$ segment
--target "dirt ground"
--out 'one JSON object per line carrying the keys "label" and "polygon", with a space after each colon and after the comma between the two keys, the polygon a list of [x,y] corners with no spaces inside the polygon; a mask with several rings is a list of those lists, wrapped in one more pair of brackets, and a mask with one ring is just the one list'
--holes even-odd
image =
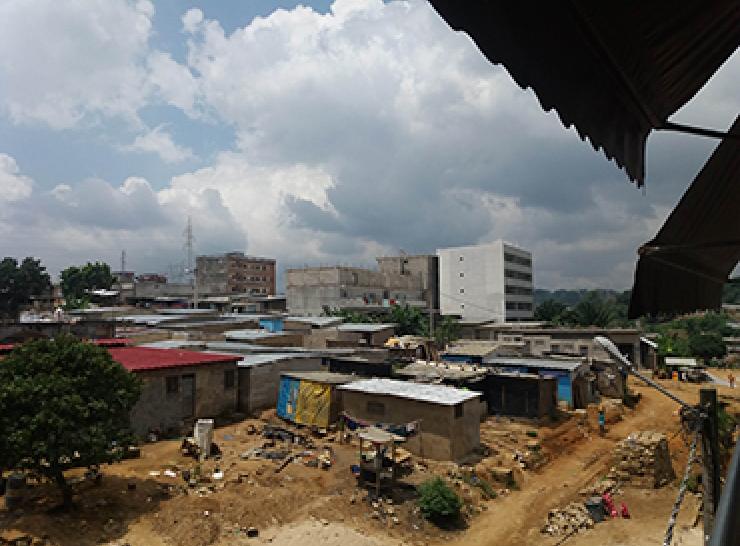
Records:
{"label": "dirt ground", "polygon": [[[515,468],[516,486],[496,484],[497,498],[486,501],[480,490],[460,481],[460,467],[451,463],[424,462],[413,458],[413,472],[385,503],[371,506],[348,469],[357,459],[357,446],[339,444],[331,438],[314,439],[317,450],[327,445],[333,452],[333,465],[328,471],[293,462],[277,473],[278,462],[262,459],[243,459],[240,455],[266,442],[261,436],[248,433],[249,425],[262,425],[258,420],[247,421],[216,430],[215,439],[223,451],[221,461],[206,461],[199,470],[202,477],[210,477],[215,470],[223,471],[223,479],[207,478],[196,487],[188,487],[180,474],[182,470],[196,471],[195,461],[179,454],[179,441],[164,441],[143,446],[141,457],[105,468],[101,486],[81,482],[76,488],[77,510],[69,514],[54,509],[60,498],[49,486],[33,487],[23,511],[11,514],[0,508],[0,538],[24,535],[47,538],[47,543],[62,546],[86,546],[96,544],[143,546],[225,546],[269,543],[280,546],[315,544],[368,546],[433,545],[448,543],[473,546],[538,544],[553,546],[562,539],[540,533],[548,511],[580,499],[579,491],[608,473],[614,444],[635,430],[653,430],[667,433],[676,474],[682,474],[688,451],[679,426],[677,404],[653,390],[631,380],[631,387],[643,397],[635,410],[626,410],[623,420],[609,425],[604,438],[595,432],[593,420],[580,416],[540,426],[528,421],[491,418],[482,425],[481,437],[492,453],[482,464]],[[565,540],[566,546],[601,544],[646,545],[660,543],[677,490],[677,481],[658,490],[624,487],[615,499],[628,505],[633,518],[608,520]],[[464,525],[444,531],[424,521],[414,503],[414,486],[435,474],[449,478],[466,502]],[[699,505],[697,497],[688,493],[678,524],[675,543],[688,546],[701,544],[701,523],[695,528]],[[521,470],[514,459],[535,436],[544,456],[540,468]],[[663,381],[667,387],[691,404],[698,400],[698,385]],[[729,403],[732,412],[740,412],[740,389],[718,388],[720,399]],[[250,527],[258,529],[259,537],[249,538],[244,532]],[[175,470],[176,477],[166,476],[165,470]]]}

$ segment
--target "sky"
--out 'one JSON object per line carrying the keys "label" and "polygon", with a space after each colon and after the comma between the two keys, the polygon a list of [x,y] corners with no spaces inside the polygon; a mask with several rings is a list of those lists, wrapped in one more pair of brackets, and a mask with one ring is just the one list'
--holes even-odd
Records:
{"label": "sky", "polygon": [[[372,264],[376,256],[399,253],[432,253],[438,248],[503,239],[533,252],[535,285],[540,288],[626,288],[631,285],[638,246],[651,238],[718,143],[699,137],[657,132],[648,140],[646,189],[639,191],[619,168],[540,107],[532,92],[519,89],[502,67],[487,62],[467,35],[452,31],[426,1],[341,0],[309,2],[208,0],[2,0],[0,12],[0,256],[38,256],[53,274],[72,264],[103,259],[117,269],[124,249],[127,268],[140,272],[177,272],[185,258],[183,230],[191,216],[197,254],[239,251],[277,258],[280,269],[305,265]],[[672,118],[676,121],[726,130],[740,111],[740,54],[736,52],[696,97]]]}

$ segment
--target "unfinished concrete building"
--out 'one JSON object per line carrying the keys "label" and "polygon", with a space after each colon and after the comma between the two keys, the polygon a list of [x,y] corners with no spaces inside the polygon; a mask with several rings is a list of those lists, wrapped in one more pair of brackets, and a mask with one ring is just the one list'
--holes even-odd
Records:
{"label": "unfinished concrete building", "polygon": [[198,256],[196,263],[196,271],[198,290],[201,294],[229,294],[274,295],[276,291],[276,259],[249,256],[241,252],[231,252],[223,254]]}
{"label": "unfinished concrete building", "polygon": [[426,307],[423,297],[424,292],[422,276],[417,274],[402,274],[394,272],[353,267],[331,266],[327,267],[310,267],[286,270],[286,285],[287,305],[290,312],[296,315],[320,316],[326,309],[346,309],[364,311],[379,310],[394,304],[405,304]]}
{"label": "unfinished concrete building", "polygon": [[401,255],[399,256],[386,256],[376,258],[381,272],[393,274],[412,276],[419,276],[421,280],[422,298],[425,302],[428,309],[439,309],[439,276],[438,257],[435,255]]}

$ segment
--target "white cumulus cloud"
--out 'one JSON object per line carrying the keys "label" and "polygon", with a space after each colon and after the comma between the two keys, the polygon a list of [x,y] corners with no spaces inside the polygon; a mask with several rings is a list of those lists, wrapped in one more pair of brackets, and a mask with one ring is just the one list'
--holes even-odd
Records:
{"label": "white cumulus cloud", "polygon": [[131,144],[120,147],[125,151],[134,152],[154,153],[160,156],[162,160],[168,163],[179,163],[194,157],[192,150],[186,147],[177,145],[173,140],[171,134],[160,125],[142,135],[138,135]]}
{"label": "white cumulus cloud", "polygon": [[7,154],[0,153],[0,202],[10,203],[24,199],[30,196],[32,192],[32,180],[27,176],[20,174],[20,170],[14,158]]}

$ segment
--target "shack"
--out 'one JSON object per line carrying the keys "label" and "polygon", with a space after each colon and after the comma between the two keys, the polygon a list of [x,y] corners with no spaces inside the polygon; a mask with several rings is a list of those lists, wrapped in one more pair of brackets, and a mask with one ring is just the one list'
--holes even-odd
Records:
{"label": "shack", "polygon": [[134,433],[142,437],[152,430],[163,432],[181,432],[187,430],[198,418],[212,418],[237,411],[237,366],[240,356],[167,349],[135,347],[110,347],[109,352],[113,359],[143,380],[143,387],[141,397],[131,412],[131,423]]}
{"label": "shack", "polygon": [[480,393],[442,385],[421,384],[382,378],[372,378],[342,385],[337,388],[341,391],[345,415],[355,421],[384,425],[392,430],[404,429],[414,433],[408,434],[406,446],[412,453],[433,459],[460,461],[480,445],[480,418],[481,414]]}
{"label": "shack", "polygon": [[557,381],[557,399],[571,408],[585,408],[594,398],[594,390],[589,366],[584,359],[530,358],[489,357],[485,359],[485,364],[499,371],[526,374],[534,374],[545,377],[555,377]]}
{"label": "shack", "polygon": [[299,334],[295,334],[282,331],[278,332],[274,332],[263,329],[243,329],[239,330],[233,330],[225,331],[223,335],[227,341],[242,342],[258,345],[269,346],[294,346],[298,347],[302,345],[302,336]]}
{"label": "shack", "polygon": [[395,371],[397,376],[409,378],[417,382],[438,383],[464,388],[481,393],[481,399],[485,402],[488,413],[493,414],[539,418],[554,414],[557,404],[557,384],[555,378],[533,374],[498,372],[488,367],[468,364],[436,363],[418,361]]}
{"label": "shack", "polygon": [[256,411],[268,408],[275,407],[278,401],[278,391],[282,373],[288,371],[321,371],[326,369],[322,362],[322,357],[318,354],[306,352],[287,352],[285,353],[266,353],[241,355],[238,365],[238,397],[237,406],[240,412],[250,414]]}
{"label": "shack", "polygon": [[535,374],[524,374],[508,372],[502,372],[488,375],[485,382],[485,396],[489,413],[494,414],[535,418],[553,417],[557,407],[557,381],[555,377]]}
{"label": "shack", "polygon": [[362,323],[347,323],[336,326],[337,334],[337,340],[334,342],[327,342],[327,346],[359,346],[384,347],[385,343],[394,335],[396,324]]}
{"label": "shack", "polygon": [[277,415],[286,420],[299,424],[325,428],[332,424],[337,422],[342,411],[342,395],[336,388],[356,380],[355,376],[325,372],[282,372],[279,387],[277,405]]}
{"label": "shack", "polygon": [[446,362],[482,364],[486,358],[497,356],[520,356],[524,348],[524,344],[520,342],[498,342],[478,340],[459,340],[448,347],[440,354],[441,360]]}
{"label": "shack", "polygon": [[327,358],[329,369],[331,372],[347,374],[353,374],[366,377],[391,377],[393,371],[393,367],[391,363],[386,361],[378,362],[372,361],[366,358],[349,356],[331,356]]}

